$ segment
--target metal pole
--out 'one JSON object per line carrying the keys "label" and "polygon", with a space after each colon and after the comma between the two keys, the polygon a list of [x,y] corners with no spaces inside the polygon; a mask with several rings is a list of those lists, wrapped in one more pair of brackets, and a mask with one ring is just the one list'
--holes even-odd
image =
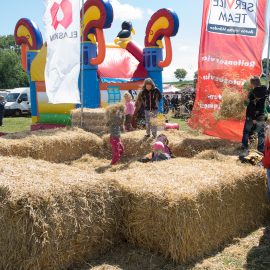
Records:
{"label": "metal pole", "polygon": [[83,113],[84,95],[84,54],[83,50],[84,32],[84,0],[82,0],[82,15],[81,19],[82,21],[81,25],[82,29],[81,42],[81,120],[81,129],[83,126]]}
{"label": "metal pole", "polygon": [[268,45],[267,60],[266,75],[266,84],[268,90],[269,87],[269,68],[270,62],[269,64],[270,50],[270,22],[269,20],[268,39]]}

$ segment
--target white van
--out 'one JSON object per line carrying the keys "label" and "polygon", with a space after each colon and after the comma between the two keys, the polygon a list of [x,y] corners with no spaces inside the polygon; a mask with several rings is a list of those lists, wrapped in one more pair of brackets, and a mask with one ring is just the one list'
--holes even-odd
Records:
{"label": "white van", "polygon": [[12,115],[19,116],[25,114],[31,114],[30,92],[30,88],[17,88],[9,91],[8,95],[5,98],[6,101],[5,106],[5,116],[14,116]]}

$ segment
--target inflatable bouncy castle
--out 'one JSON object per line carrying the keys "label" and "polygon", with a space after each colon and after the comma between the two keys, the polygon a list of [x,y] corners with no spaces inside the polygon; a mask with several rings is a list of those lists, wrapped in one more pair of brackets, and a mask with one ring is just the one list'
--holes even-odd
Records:
{"label": "inflatable bouncy castle", "polygon": [[[144,49],[142,49],[132,41],[132,36],[135,32],[131,22],[124,22],[121,30],[114,41],[114,44],[106,44],[103,30],[111,27],[113,20],[113,9],[109,1],[101,0],[87,0],[84,5],[84,33],[82,47],[84,65],[83,88],[83,99],[82,104],[49,104],[46,92],[44,73],[45,69],[47,52],[46,43],[43,43],[41,32],[35,23],[28,19],[20,19],[16,25],[14,35],[17,44],[21,46],[22,58],[22,66],[29,75],[30,80],[32,119],[33,129],[70,125],[71,121],[70,111],[74,109],[83,106],[83,108],[96,108],[105,107],[109,104],[119,102],[122,98],[124,91],[130,91],[136,95],[136,91],[140,89],[145,78],[151,77],[162,92],[162,73],[163,69],[171,64],[172,58],[172,52],[171,37],[177,34],[179,27],[179,20],[177,14],[173,11],[169,9],[161,9],[154,13],[147,26],[145,34]],[[163,49],[165,52],[165,57],[163,57]],[[81,84],[79,81],[79,88]]]}

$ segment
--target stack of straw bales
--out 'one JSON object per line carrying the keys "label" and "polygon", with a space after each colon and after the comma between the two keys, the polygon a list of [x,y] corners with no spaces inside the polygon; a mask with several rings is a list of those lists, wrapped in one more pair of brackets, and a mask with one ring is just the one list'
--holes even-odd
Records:
{"label": "stack of straw bales", "polygon": [[266,196],[265,175],[262,170],[251,167],[237,165],[231,161],[225,162],[177,158],[166,162],[139,165],[135,168],[114,175],[110,173],[106,177],[116,178],[122,190],[123,196],[123,232],[129,242],[161,253],[177,262],[189,262],[213,251],[242,233],[252,230],[262,222],[268,213]]}
{"label": "stack of straw bales", "polygon": [[47,162],[28,159],[4,158],[0,159],[0,226],[1,230],[0,239],[0,269],[66,269],[74,264],[82,262],[106,250],[114,244],[119,237],[117,233],[120,216],[118,212],[120,194],[113,184],[107,183],[91,172],[86,172],[64,165],[52,164]]}
{"label": "stack of straw bales", "polygon": [[[63,129],[44,131],[38,131],[29,133],[15,134],[8,135],[0,138],[0,155],[5,156],[31,157],[35,159],[42,159],[47,161],[59,163],[63,162],[72,161],[80,158],[86,154],[96,157],[100,157],[110,159],[111,155],[111,146],[109,143],[109,136],[107,135],[101,138],[94,134],[76,128],[74,129]],[[208,150],[218,150],[227,151],[237,146],[230,142],[218,139],[211,138],[203,135],[196,136],[188,135],[181,131],[171,131],[162,131],[167,136],[170,142],[170,147],[176,157],[193,157],[203,151]],[[142,157],[151,151],[151,149],[154,139],[144,139],[145,131],[135,131],[137,132],[123,133],[122,140],[125,148],[124,155],[124,159],[137,159]]]}
{"label": "stack of straw bales", "polygon": [[242,120],[245,118],[246,106],[245,108],[246,95],[242,92],[237,92],[232,89],[224,89],[223,94],[220,111],[218,112],[216,116],[218,120],[227,119],[231,119]]}
{"label": "stack of straw bales", "polygon": [[97,136],[79,129],[70,130],[60,129],[58,130],[33,132],[30,134],[22,134],[6,136],[0,138],[0,155],[4,156],[8,156],[31,157],[35,159],[42,159],[47,161],[60,163],[61,162],[71,161],[79,158],[85,154],[92,154],[98,156],[101,152],[102,140]]}
{"label": "stack of straw bales", "polygon": [[105,110],[101,108],[99,109],[84,109],[83,112],[83,117],[82,128],[81,125],[81,110],[79,109],[74,110],[71,112],[72,124],[73,127],[80,127],[89,132],[99,135],[99,136],[105,134],[107,130],[106,126],[105,117]]}

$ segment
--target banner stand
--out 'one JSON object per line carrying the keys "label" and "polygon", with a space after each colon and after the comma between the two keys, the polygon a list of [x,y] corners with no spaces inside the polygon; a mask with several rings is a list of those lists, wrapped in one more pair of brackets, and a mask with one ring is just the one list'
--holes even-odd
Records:
{"label": "banner stand", "polygon": [[83,51],[84,27],[84,0],[82,0],[82,14],[81,18],[82,22],[81,27],[82,27],[81,44],[81,116],[80,123],[82,129],[83,127],[83,113],[84,95],[84,55]]}

